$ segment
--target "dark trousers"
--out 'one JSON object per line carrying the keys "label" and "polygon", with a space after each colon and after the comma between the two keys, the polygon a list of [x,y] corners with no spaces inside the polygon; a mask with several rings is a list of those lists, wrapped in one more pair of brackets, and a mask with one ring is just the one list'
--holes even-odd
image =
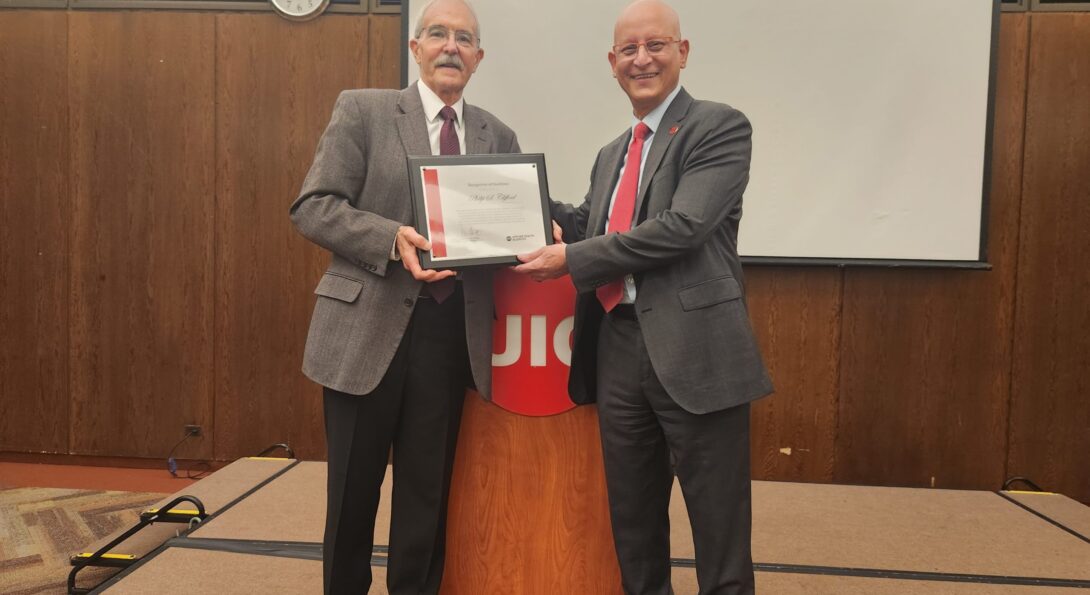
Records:
{"label": "dark trousers", "polygon": [[393,485],[387,582],[391,595],[439,592],[445,556],[445,519],[452,466],[465,391],[470,376],[466,348],[463,301],[460,290],[440,304],[427,297],[420,297],[409,325],[383,379],[371,394],[359,396],[324,388],[324,406],[328,459],[327,511],[323,551],[325,594],[367,594],[372,578],[370,565],[377,508],[391,446],[393,453]]}
{"label": "dark trousers", "polygon": [[698,416],[682,409],[666,394],[651,365],[638,323],[610,313],[601,323],[598,352],[598,410],[613,534],[626,595],[666,595],[671,594],[669,501],[675,472],[687,505],[695,546],[697,575],[700,595],[738,595],[755,593],[750,544],[751,513],[748,404]]}

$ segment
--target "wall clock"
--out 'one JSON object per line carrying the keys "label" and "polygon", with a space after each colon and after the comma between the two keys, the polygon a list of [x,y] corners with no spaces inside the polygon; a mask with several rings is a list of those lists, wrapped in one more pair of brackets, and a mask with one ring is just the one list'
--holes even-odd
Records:
{"label": "wall clock", "polygon": [[278,14],[287,19],[297,21],[305,21],[318,17],[327,7],[330,0],[269,0],[271,4]]}

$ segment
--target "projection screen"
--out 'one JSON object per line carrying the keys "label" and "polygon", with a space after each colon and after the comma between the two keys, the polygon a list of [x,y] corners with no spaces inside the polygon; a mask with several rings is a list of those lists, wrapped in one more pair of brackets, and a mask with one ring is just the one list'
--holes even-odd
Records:
{"label": "projection screen", "polygon": [[[751,179],[746,194],[738,249],[750,262],[984,267],[986,259],[984,229],[987,202],[992,88],[999,7],[995,0],[812,0],[736,1],[674,0],[691,53],[680,82],[696,98],[727,103],[747,114],[754,128]],[[612,76],[607,59],[615,19],[626,0],[558,0],[546,1],[474,0],[485,56],[465,92],[466,101],[489,110],[517,131],[523,151],[545,153],[552,198],[578,204],[586,193],[590,170],[598,150],[633,123],[630,105]],[[425,0],[405,0],[402,5],[405,46]],[[402,53],[404,82],[416,80],[418,70],[406,48]]]}

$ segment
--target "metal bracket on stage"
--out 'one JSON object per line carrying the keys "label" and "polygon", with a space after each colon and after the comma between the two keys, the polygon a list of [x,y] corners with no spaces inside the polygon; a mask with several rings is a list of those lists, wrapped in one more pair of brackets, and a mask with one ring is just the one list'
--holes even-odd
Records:
{"label": "metal bracket on stage", "polygon": [[[136,563],[139,559],[136,555],[107,553],[115,547],[154,522],[176,522],[187,523],[203,521],[208,515],[203,504],[197,497],[185,495],[176,498],[161,508],[148,510],[140,515],[140,521],[134,526],[93,553],[84,552],[70,557],[70,564],[74,567],[68,576],[67,591],[69,595],[86,594],[102,584],[89,588],[76,588],[76,575],[85,567],[107,567],[126,568]],[[196,506],[196,510],[180,510],[173,508],[183,502],[189,502]]]}
{"label": "metal bracket on stage", "polygon": [[161,509],[148,509],[140,514],[141,520],[147,520],[150,522],[166,522],[190,524],[195,521],[200,522],[209,515],[204,512],[203,507],[199,510],[192,510],[167,508],[165,511]]}
{"label": "metal bracket on stage", "polygon": [[1034,482],[1025,477],[1019,476],[1009,478],[1005,481],[1001,489],[1003,491],[1011,491],[1011,486],[1017,483],[1023,483],[1033,491],[1038,492],[1047,492]]}
{"label": "metal bracket on stage", "polygon": [[279,449],[283,449],[285,451],[287,459],[296,459],[295,454],[293,449],[286,443],[277,443],[266,448],[256,455],[248,458],[264,458],[269,454]]}

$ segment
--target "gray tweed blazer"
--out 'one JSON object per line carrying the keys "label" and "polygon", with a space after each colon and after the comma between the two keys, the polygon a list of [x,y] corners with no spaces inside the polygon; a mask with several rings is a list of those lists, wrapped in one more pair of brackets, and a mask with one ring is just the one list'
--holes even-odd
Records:
{"label": "gray tweed blazer", "polygon": [[[303,236],[333,253],[331,263],[315,290],[317,297],[305,349],[303,372],[313,381],[342,392],[361,395],[371,392],[386,372],[409,321],[421,286],[398,262],[388,259],[399,225],[413,225],[406,157],[432,154],[423,109],[416,83],[402,90],[352,90],[341,92],[299,195],[290,208],[291,220]],[[463,273],[467,345],[475,385],[484,398],[490,398],[493,308],[492,277],[490,270],[471,269]],[[491,114],[466,103],[463,113],[467,154],[520,152],[515,133]]]}

